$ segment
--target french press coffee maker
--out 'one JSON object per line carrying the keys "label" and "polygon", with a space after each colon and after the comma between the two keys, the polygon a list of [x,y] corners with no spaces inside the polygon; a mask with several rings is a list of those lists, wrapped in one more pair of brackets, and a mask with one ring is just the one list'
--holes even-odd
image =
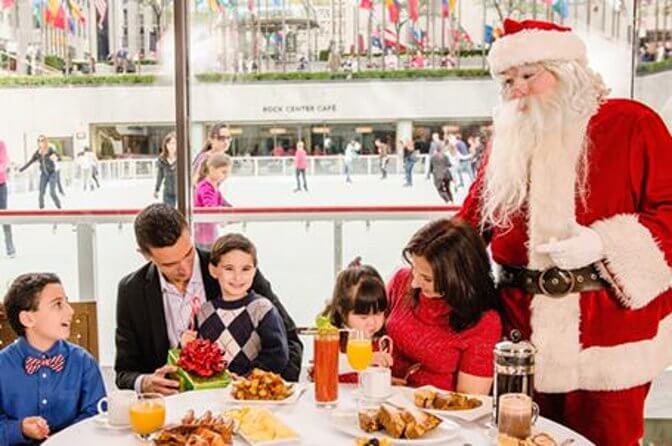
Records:
{"label": "french press coffee maker", "polygon": [[510,393],[523,393],[533,399],[534,389],[535,355],[537,350],[531,343],[521,340],[522,336],[518,330],[513,330],[510,335],[511,340],[505,340],[496,344],[494,351],[494,366],[495,370],[494,381],[493,416],[494,424],[497,425],[498,417],[498,404],[500,396]]}

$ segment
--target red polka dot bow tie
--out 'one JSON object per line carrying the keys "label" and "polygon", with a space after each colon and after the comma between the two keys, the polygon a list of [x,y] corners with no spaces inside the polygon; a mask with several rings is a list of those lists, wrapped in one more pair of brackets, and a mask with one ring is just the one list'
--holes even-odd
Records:
{"label": "red polka dot bow tie", "polygon": [[35,373],[42,367],[48,367],[55,371],[55,372],[59,373],[63,370],[65,362],[63,355],[59,354],[50,358],[43,358],[27,357],[25,361],[25,370],[28,375],[31,375]]}

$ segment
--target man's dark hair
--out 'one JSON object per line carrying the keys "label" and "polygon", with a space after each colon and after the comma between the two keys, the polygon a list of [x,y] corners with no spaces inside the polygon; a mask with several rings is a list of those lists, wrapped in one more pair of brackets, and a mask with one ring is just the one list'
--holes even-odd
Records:
{"label": "man's dark hair", "polygon": [[12,283],[4,298],[3,305],[6,316],[13,331],[19,336],[25,336],[25,328],[20,321],[19,316],[22,311],[37,311],[39,304],[39,297],[44,288],[50,284],[60,284],[61,282],[58,276],[52,273],[26,273],[18,276]]}
{"label": "man's dark hair", "polygon": [[142,252],[149,254],[151,248],[160,248],[172,246],[175,244],[185,229],[188,229],[188,223],[182,214],[175,208],[166,204],[153,204],[143,209],[137,216],[135,220],[134,226],[136,241]]}

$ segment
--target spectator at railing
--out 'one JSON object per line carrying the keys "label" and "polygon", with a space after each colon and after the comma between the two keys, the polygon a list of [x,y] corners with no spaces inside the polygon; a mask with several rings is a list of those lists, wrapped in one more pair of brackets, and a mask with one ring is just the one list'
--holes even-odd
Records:
{"label": "spectator at railing", "polygon": [[[211,152],[218,153],[227,153],[230,147],[232,138],[229,129],[225,124],[220,122],[214,125],[210,130],[206,142],[200,152],[196,156],[192,164],[192,179],[198,178],[203,163]],[[197,179],[194,183],[197,183],[201,179]]]}
{"label": "spectator at railing", "polygon": [[160,155],[157,161],[157,178],[153,197],[158,198],[159,191],[163,184],[163,203],[176,207],[176,175],[177,147],[176,132],[171,132],[164,137]]}
{"label": "spectator at railing", "polygon": [[[7,173],[9,170],[9,159],[4,141],[0,140],[0,211],[8,208],[8,196]],[[6,223],[3,227],[4,237],[7,256],[11,258],[15,257],[15,249],[12,237],[11,226]]]}

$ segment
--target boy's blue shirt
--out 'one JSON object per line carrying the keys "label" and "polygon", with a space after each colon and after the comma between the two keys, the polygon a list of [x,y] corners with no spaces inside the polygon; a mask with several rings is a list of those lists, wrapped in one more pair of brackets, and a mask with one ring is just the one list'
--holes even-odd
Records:
{"label": "boy's blue shirt", "polygon": [[[32,416],[42,416],[49,425],[51,435],[81,420],[97,414],[97,403],[106,394],[101,372],[94,358],[86,351],[80,347],[60,339],[46,352],[41,352],[30,345],[24,337],[19,337],[15,342],[0,351],[0,446],[26,443],[31,441],[24,437],[21,430],[21,423],[24,418]],[[46,366],[41,367],[36,373],[29,375],[25,370],[24,364],[27,357],[50,358],[61,353],[66,362],[61,372],[57,372]]]}

